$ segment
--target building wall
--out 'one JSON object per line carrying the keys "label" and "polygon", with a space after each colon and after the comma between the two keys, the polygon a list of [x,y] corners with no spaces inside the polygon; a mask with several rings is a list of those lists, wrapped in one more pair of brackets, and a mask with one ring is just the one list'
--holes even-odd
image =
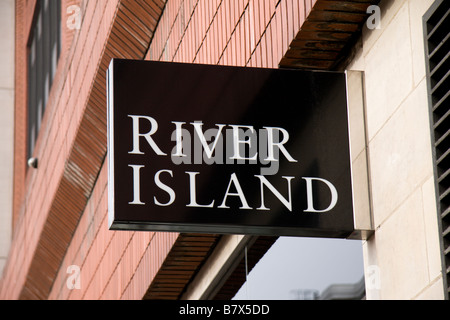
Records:
{"label": "building wall", "polygon": [[[364,182],[363,170],[366,154],[368,158],[368,172],[374,234],[363,243],[366,290],[366,299],[445,299],[442,269],[434,181],[427,86],[426,79],[422,17],[434,1],[411,0],[397,1],[380,1],[381,17],[379,29],[363,28],[363,36],[354,48],[354,56],[344,69],[363,72],[365,109],[364,115],[359,113],[355,104],[350,106],[350,127],[359,129],[358,136],[366,136],[364,144],[359,137],[352,134],[352,153],[353,173],[359,175],[354,181]],[[224,254],[217,256],[200,271],[198,278],[188,289],[185,298],[198,297],[209,289],[205,282],[214,278],[216,261],[223,261],[232,254],[224,250]],[[358,74],[349,74],[349,85],[356,89]],[[364,116],[365,126],[357,127],[361,122],[360,116]],[[363,204],[355,208],[365,208]]]}
{"label": "building wall", "polygon": [[[0,286],[0,298],[101,299],[142,299],[178,236],[174,233],[109,231],[107,224],[107,170],[103,155],[106,151],[106,118],[98,120],[96,115],[105,113],[105,68],[112,57],[276,68],[316,1],[272,0],[268,1],[246,0],[220,1],[185,0],[147,1],[156,5],[151,11],[165,6],[161,18],[155,21],[149,16],[141,17],[151,28],[134,33],[132,44],[125,47],[120,38],[129,34],[117,27],[117,13],[120,5],[133,6],[134,1],[78,1],[83,19],[80,30],[68,30],[63,20],[63,50],[35,153],[39,160],[39,170],[25,170],[23,150],[15,152],[19,166],[15,171],[14,230],[11,249]],[[432,0],[392,0],[381,2],[381,29],[364,29],[362,38],[355,48],[355,56],[346,69],[364,71],[366,110],[366,149],[368,157],[370,191],[375,233],[364,245],[367,299],[400,299],[443,298],[443,290],[433,175],[421,16],[431,6]],[[17,16],[30,16],[30,1],[16,1]],[[20,78],[21,90],[16,99],[16,113],[25,111],[24,84]],[[71,284],[80,284],[80,288],[70,289]],[[19,79],[25,70],[17,68]],[[67,0],[62,9],[75,2]]]}
{"label": "building wall", "polygon": [[[71,202],[66,202],[56,210],[54,217],[60,220],[47,223],[54,208],[57,191],[63,191],[64,172],[85,107],[89,89],[93,81],[99,58],[115,11],[114,2],[83,2],[81,9],[90,14],[83,17],[84,28],[75,32],[66,28],[63,21],[63,37],[71,33],[74,37],[72,47],[65,46],[58,63],[58,67],[50,93],[49,99],[34,154],[40,160],[37,171],[26,168],[26,91],[26,45],[33,15],[35,1],[16,1],[16,49],[17,66],[16,71],[16,82],[17,86],[15,104],[15,134],[14,207],[14,231],[12,237],[12,243],[8,259],[0,285],[0,297],[12,299],[23,298],[38,298],[46,294],[46,290],[51,284],[52,279],[45,276],[48,264],[55,268],[59,263],[50,257],[48,251],[53,250],[64,252],[63,242],[68,240],[59,232],[49,232],[50,237],[43,235],[44,230],[56,225],[62,226],[63,230],[76,223],[72,216],[78,212]],[[38,250],[47,250],[47,260],[33,260]],[[29,272],[41,272],[44,274],[31,280],[28,276]],[[27,290],[29,282],[35,290]],[[106,3],[112,6],[107,11]],[[48,242],[45,247],[40,241]],[[90,29],[93,34],[86,35]],[[71,193],[73,200],[76,193]],[[97,16],[92,15],[96,10]]]}
{"label": "building wall", "polygon": [[[297,19],[295,23],[287,13],[295,9],[299,16],[304,15],[311,7],[311,2],[306,1],[306,7],[293,6],[294,1],[190,1],[172,0],[167,3],[154,35],[151,45],[145,58],[156,60],[243,65],[267,67],[277,67],[278,63],[294,37],[301,19]],[[92,299],[102,298],[113,299],[141,299],[144,295],[169,250],[176,238],[177,234],[128,232],[112,232],[107,229],[107,217],[106,164],[103,163],[92,193],[82,215],[51,290],[49,299],[75,299],[79,298]],[[101,12],[113,13],[116,4],[90,1],[83,9],[84,18],[78,41],[86,41],[86,47],[91,48],[89,42],[100,41],[82,36],[87,24],[92,23],[89,34],[96,34],[93,30],[99,29],[97,37],[104,39],[109,22],[105,17],[101,19]],[[81,290],[68,290],[67,283],[71,264],[80,267]],[[70,95],[66,106],[67,110],[75,109],[71,124],[79,117],[78,104],[74,100],[78,97]],[[63,146],[71,142],[70,126],[68,123],[61,123],[62,128],[69,128],[61,142]],[[71,82],[75,85],[83,73],[74,73]],[[99,56],[93,55],[90,59],[89,69],[95,65],[94,61],[99,61]],[[83,75],[88,79],[93,76],[87,69]],[[80,69],[87,60],[81,59]],[[67,94],[77,89],[69,87]],[[78,42],[76,51],[83,47]],[[62,154],[62,158],[67,157],[67,151]]]}
{"label": "building wall", "polygon": [[0,218],[0,275],[1,275],[9,250],[11,240],[12,228],[12,221],[13,175],[13,157],[14,151],[13,147],[14,125],[14,51],[15,18],[14,1],[10,0],[2,0],[0,3],[0,49],[0,86],[0,108],[2,116],[0,118]]}
{"label": "building wall", "polygon": [[[221,1],[214,1],[206,2],[191,0],[193,1],[169,1],[161,19],[148,53],[145,59],[167,61],[263,67],[277,67],[283,55],[287,50],[299,27],[315,1],[305,1],[301,6],[300,1],[273,0],[265,1],[242,0],[233,2]],[[295,11],[298,19],[292,20]]]}
{"label": "building wall", "polygon": [[381,12],[381,24],[379,29],[370,30],[364,27],[363,36],[354,59],[349,66],[348,70],[360,70],[365,72],[366,119],[369,161],[369,171],[375,232],[374,236],[364,243],[367,299],[442,299],[444,295],[441,268],[441,261],[432,158],[424,49],[424,41],[422,25],[422,16],[432,4],[432,0],[421,1],[413,0],[385,0],[380,2]]}

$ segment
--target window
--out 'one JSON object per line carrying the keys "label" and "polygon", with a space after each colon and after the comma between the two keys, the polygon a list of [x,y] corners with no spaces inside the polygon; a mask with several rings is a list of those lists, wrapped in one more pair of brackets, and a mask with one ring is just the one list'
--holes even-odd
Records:
{"label": "window", "polygon": [[61,49],[61,0],[37,0],[35,17],[30,34],[30,38],[28,50],[28,112],[27,147],[27,156],[31,157],[33,152],[38,133],[41,125],[41,121],[44,113],[53,79],[55,74],[57,63]]}
{"label": "window", "polygon": [[450,285],[450,1],[437,0],[424,16],[424,26],[427,68],[427,75],[432,124],[432,132],[434,148],[434,159],[438,198],[438,208],[441,224],[441,239],[443,255],[443,271],[444,280],[448,296]]}
{"label": "window", "polygon": [[364,271],[362,245],[361,241],[355,240],[316,238],[288,237],[279,237],[273,245],[249,273],[246,281],[232,299],[237,300],[342,300],[360,300],[365,298]]}

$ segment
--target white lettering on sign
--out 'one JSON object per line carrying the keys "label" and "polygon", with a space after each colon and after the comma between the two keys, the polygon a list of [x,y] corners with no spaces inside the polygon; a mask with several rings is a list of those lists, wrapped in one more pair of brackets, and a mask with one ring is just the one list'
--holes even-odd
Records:
{"label": "white lettering on sign", "polygon": [[[241,153],[247,144],[250,148],[258,145],[256,131],[253,126],[216,124],[216,127],[208,130],[214,130],[213,138],[213,142],[209,143],[207,137],[207,132],[203,130],[203,123],[199,121],[189,123],[193,127],[195,133],[201,144],[203,151],[208,159],[213,159],[213,154],[223,155],[223,148],[218,148],[219,142],[222,138],[223,132],[225,127],[230,127],[232,134],[232,150],[227,150],[226,157],[229,160],[257,160],[258,154],[257,150],[254,154],[247,157]],[[289,162],[298,162],[289,153],[285,147],[289,139],[289,133],[285,129],[277,127],[263,127],[260,131],[260,141],[259,146],[263,151],[260,156],[261,163],[268,162],[276,162],[280,160],[278,156],[280,151]],[[152,117],[141,115],[128,115],[132,120],[132,130],[133,138],[132,149],[128,154],[144,154],[141,143],[143,138],[155,153],[159,156],[168,156],[158,146],[152,137],[158,129],[158,122]],[[190,132],[184,129],[185,122],[171,121],[175,126],[174,132],[175,138],[175,146],[171,155],[173,157],[187,157],[185,149],[191,147],[184,141],[192,141],[191,137],[186,137]],[[147,122],[150,126],[149,132],[141,132],[142,122]],[[242,133],[248,135],[247,139],[242,139]],[[282,141],[277,141],[280,133],[282,134]],[[219,160],[223,157],[215,157]],[[261,140],[266,140],[264,144]],[[234,163],[232,161],[226,163]]]}
{"label": "white lettering on sign", "polygon": [[[263,128],[267,130],[268,136],[267,143],[268,141],[268,157],[264,160],[269,161],[278,161],[278,160],[275,156],[275,152],[276,150],[280,150],[289,162],[297,162],[297,160],[293,159],[287,151],[284,146],[284,144],[288,142],[289,138],[289,134],[288,133],[285,129],[281,128],[273,127],[265,127]],[[283,141],[281,142],[276,142],[274,139],[275,136],[274,133],[275,130],[279,131],[283,133]],[[279,149],[275,149],[276,146]]]}
{"label": "white lettering on sign", "polygon": [[[338,199],[338,194],[336,189],[332,183],[322,178],[302,177],[306,182],[307,207],[303,212],[316,213],[323,213],[331,211],[336,206]],[[289,211],[293,211],[292,201],[291,182],[296,177],[290,176],[281,177],[286,180],[287,191],[285,196],[269,182],[265,176],[259,175],[253,176],[259,179],[260,183],[260,205],[256,210],[270,210],[265,203],[265,189],[269,190]],[[253,209],[249,205],[236,173],[232,173],[225,193],[221,204],[217,208],[224,209],[231,208],[226,204],[229,196],[238,197],[241,203],[240,209]],[[312,185],[312,181],[321,182],[327,186],[331,195],[331,199],[327,208],[321,209],[315,208],[313,203],[314,193]],[[200,172],[185,172],[189,177],[189,183],[190,201],[185,207],[211,208],[215,208],[215,199],[211,199],[210,203],[206,204],[200,204],[197,200],[197,195],[196,180]],[[173,178],[173,172],[170,170],[159,170],[154,177],[155,185],[169,195],[169,200],[165,203],[160,202],[154,196],[154,204],[160,206],[169,206],[174,203],[176,196],[175,190],[160,180],[161,173],[166,173]],[[134,205],[145,205],[141,200],[140,181],[141,169],[146,167],[142,165],[130,165],[133,169],[133,201],[128,203]],[[230,192],[232,184],[237,192]]]}
{"label": "white lettering on sign", "polygon": [[[338,200],[338,194],[336,189],[333,184],[326,180],[325,179],[308,177],[303,177],[302,179],[306,180],[307,184],[307,202],[308,206],[305,212],[313,212],[318,213],[323,212],[327,212],[334,208]],[[326,184],[329,189],[331,193],[331,200],[330,204],[327,209],[319,210],[315,209],[313,203],[313,192],[312,181],[315,181],[314,180],[322,182]]]}
{"label": "white lettering on sign", "polygon": [[231,159],[242,160],[257,160],[257,153],[252,157],[246,157],[241,155],[240,153],[241,145],[245,145],[246,143],[250,148],[252,145],[252,139],[250,138],[246,140],[240,140],[240,134],[244,128],[250,131],[250,133],[254,133],[255,131],[253,127],[252,126],[248,126],[230,125],[232,127],[233,133],[233,145],[234,153]]}
{"label": "white lettering on sign", "polygon": [[170,170],[159,170],[155,175],[154,180],[156,185],[162,190],[168,193],[169,197],[170,197],[168,202],[163,204],[164,203],[160,203],[154,196],[154,201],[156,205],[161,206],[168,206],[172,204],[175,200],[176,195],[173,189],[161,182],[160,177],[161,172],[165,172],[169,173],[172,178],[174,173]]}
{"label": "white lettering on sign", "polygon": [[133,193],[134,197],[132,202],[129,202],[129,204],[141,205],[145,205],[145,203],[141,202],[140,197],[140,169],[144,167],[143,165],[129,165],[133,170]]}
{"label": "white lettering on sign", "polygon": [[[145,154],[140,151],[140,138],[143,137],[145,138],[150,146],[155,152],[158,155],[163,156],[167,155],[161,151],[154,141],[151,136],[157,131],[158,127],[158,123],[154,118],[146,116],[133,115],[129,115],[133,121],[133,150],[128,153],[133,154]],[[146,133],[140,133],[140,119],[144,119],[149,121],[151,125],[151,130]]]}
{"label": "white lettering on sign", "polygon": [[[257,131],[253,126],[243,125],[236,125],[216,124],[214,128],[204,131],[204,125],[200,120],[190,123],[173,121],[174,131],[171,138],[175,143],[171,153],[172,160],[180,157],[184,160],[174,164],[191,163],[190,160],[186,161],[191,155],[190,144],[193,140],[187,127],[191,128],[200,145],[200,152],[208,159],[217,158],[220,164],[223,154],[223,135],[227,134],[228,139],[231,143],[226,144],[226,163],[234,163],[235,159],[239,163],[249,162],[254,164],[258,159],[263,164],[270,162],[278,162],[281,155],[289,162],[294,163],[298,162],[289,152],[286,147],[289,140],[289,132],[283,128],[277,127],[263,127]],[[263,175],[254,175],[255,183],[259,182],[260,198],[260,204],[249,204],[242,186],[236,173],[231,173],[225,193],[219,199],[209,199],[203,203],[198,203],[197,192],[197,179],[201,172],[186,171],[184,174],[188,175],[189,203],[184,205],[188,207],[229,209],[227,202],[230,197],[238,198],[241,205],[239,209],[246,210],[250,209],[263,210],[270,210],[265,201],[265,196],[269,191],[288,211],[293,212],[292,181],[297,178],[293,176],[281,176],[286,182],[284,187],[276,187]],[[306,208],[303,208],[303,212],[314,213],[323,213],[331,211],[336,205],[338,201],[338,192],[334,185],[326,179],[315,177],[298,177],[306,182]],[[168,156],[157,144],[153,137],[157,135],[158,123],[153,117],[141,115],[128,115],[132,122],[132,147],[128,154],[143,155],[150,150],[143,146],[145,142],[157,156]],[[153,179],[156,187],[168,194],[168,200],[163,201],[153,195],[153,203],[158,206],[171,206],[176,200],[176,192],[170,184],[170,180],[174,178],[174,171],[167,169],[162,169],[156,172]],[[145,165],[129,164],[132,169],[133,185],[133,198],[129,205],[146,205],[141,199],[141,175],[145,173]],[[321,184],[329,189],[330,201],[326,208],[315,208],[314,203],[314,191],[313,184]],[[163,174],[165,183],[160,179]],[[218,206],[216,200],[221,201]],[[195,148],[194,153],[199,151]]]}
{"label": "white lettering on sign", "polygon": [[[217,208],[231,208],[227,206],[226,205],[226,201],[228,196],[238,196],[242,204],[243,205],[239,208],[242,209],[252,209],[248,204],[243,192],[242,188],[237,177],[235,173],[233,173],[230,178],[230,182],[229,182],[222,204]],[[237,193],[230,193],[230,188],[232,183],[233,183],[236,189]]]}

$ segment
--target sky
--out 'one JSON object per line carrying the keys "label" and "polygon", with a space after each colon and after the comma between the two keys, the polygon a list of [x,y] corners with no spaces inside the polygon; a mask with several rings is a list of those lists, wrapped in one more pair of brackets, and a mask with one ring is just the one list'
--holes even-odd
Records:
{"label": "sky", "polygon": [[280,237],[272,247],[253,269],[249,274],[247,280],[235,296],[234,300],[287,300],[296,298],[294,290],[316,290],[320,293],[332,284],[353,284],[361,280],[364,273],[363,264],[362,243],[358,240],[326,239],[319,238]]}

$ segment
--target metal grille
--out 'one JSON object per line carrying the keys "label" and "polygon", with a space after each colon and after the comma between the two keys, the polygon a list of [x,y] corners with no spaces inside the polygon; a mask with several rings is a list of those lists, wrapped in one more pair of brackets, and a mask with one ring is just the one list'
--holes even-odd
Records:
{"label": "metal grille", "polygon": [[424,27],[426,48],[427,68],[427,75],[432,122],[435,163],[435,169],[438,203],[438,209],[441,223],[443,260],[443,274],[448,298],[450,290],[450,1],[446,0],[436,0],[424,17]]}

